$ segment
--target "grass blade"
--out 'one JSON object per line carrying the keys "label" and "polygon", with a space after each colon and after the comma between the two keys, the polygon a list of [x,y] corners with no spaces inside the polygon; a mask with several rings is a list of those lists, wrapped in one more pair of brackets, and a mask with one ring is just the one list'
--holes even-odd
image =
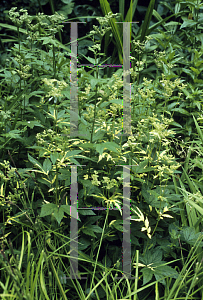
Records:
{"label": "grass blade", "polygon": [[155,0],[151,0],[148,7],[145,17],[144,22],[142,26],[142,31],[140,41],[142,42],[144,40],[147,33],[152,16],[153,11],[155,3]]}
{"label": "grass blade", "polygon": [[[123,64],[122,50],[123,48],[122,37],[118,28],[118,26],[115,18],[111,18],[109,22],[112,29],[112,32],[116,42],[116,46],[118,49],[118,54],[120,63]],[[110,12],[113,13],[107,0],[100,0],[100,5],[104,15],[106,15]]]}

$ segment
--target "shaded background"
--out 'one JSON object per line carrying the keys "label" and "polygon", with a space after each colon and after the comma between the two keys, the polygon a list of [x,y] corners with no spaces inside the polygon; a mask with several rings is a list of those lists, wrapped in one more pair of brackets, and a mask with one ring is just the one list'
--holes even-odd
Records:
{"label": "shaded background", "polygon": [[[83,16],[90,16],[94,17],[99,16],[103,16],[99,1],[87,0],[19,0],[12,1],[2,0],[0,8],[0,23],[5,23],[13,25],[8,16],[8,12],[12,7],[27,9],[29,15],[35,15],[39,12],[43,12],[44,14],[51,15],[57,12],[63,13],[67,19],[75,19],[71,21],[83,21],[85,20],[80,18]],[[150,0],[138,0],[138,2],[133,21],[140,21],[139,26],[144,19]],[[93,18],[86,18],[86,24],[78,24],[78,37],[84,37],[89,31],[93,29],[93,25],[98,25],[98,22]],[[162,0],[156,0],[154,9],[158,11],[162,17],[170,15],[170,11],[166,7],[161,5]],[[62,34],[62,41],[64,45],[70,42],[70,23],[64,26]],[[119,0],[108,0],[113,13],[119,12]],[[9,43],[5,43],[3,39],[0,38],[0,49],[1,53],[11,46]],[[0,26],[0,31],[1,37],[8,37],[8,30]],[[130,0],[125,0],[125,15],[130,5]],[[78,53],[80,53],[80,47],[82,47],[82,43],[78,43]],[[87,63],[84,58],[80,57],[81,63]],[[109,54],[107,55],[111,56],[111,49]],[[152,18],[151,25],[154,23]],[[169,4],[172,1],[168,1]],[[12,31],[12,35],[14,34]]]}

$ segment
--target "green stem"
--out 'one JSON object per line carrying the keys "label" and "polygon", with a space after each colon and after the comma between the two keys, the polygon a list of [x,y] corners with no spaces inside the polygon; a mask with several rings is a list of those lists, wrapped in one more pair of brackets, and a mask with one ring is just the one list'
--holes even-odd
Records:
{"label": "green stem", "polygon": [[56,177],[55,192],[55,201],[58,206],[58,169],[56,165]]}
{"label": "green stem", "polygon": [[55,55],[55,51],[54,44],[52,49],[53,53],[53,66],[54,76],[54,80],[56,77],[56,64]]}

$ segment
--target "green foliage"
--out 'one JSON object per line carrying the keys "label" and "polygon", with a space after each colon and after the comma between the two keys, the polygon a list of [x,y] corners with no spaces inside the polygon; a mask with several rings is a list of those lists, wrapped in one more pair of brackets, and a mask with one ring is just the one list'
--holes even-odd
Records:
{"label": "green foliage", "polygon": [[159,279],[162,284],[166,285],[166,283],[164,279],[162,279],[163,277],[178,278],[178,272],[176,271],[172,268],[166,265],[166,262],[162,261],[162,251],[158,249],[154,249],[156,250],[147,250],[144,255],[145,256],[140,256],[140,259],[141,263],[137,265],[141,267],[143,267],[141,271],[143,274],[143,285],[146,285],[153,278],[153,274],[158,282]]}
{"label": "green foliage", "polygon": [[[202,52],[200,3],[178,2],[173,6],[163,2],[161,7],[170,9],[172,14],[163,20],[164,10],[154,11],[155,1],[151,0],[143,24],[132,35],[131,100],[132,136],[122,136],[123,75],[121,69],[107,76],[102,68],[92,68],[89,72],[83,67],[78,70],[78,134],[74,137],[69,137],[70,111],[70,59],[66,53],[70,48],[57,39],[58,33],[62,34],[64,16],[57,13],[50,16],[42,14],[31,16],[23,8],[18,12],[16,8],[10,10],[9,15],[14,25],[2,24],[7,30],[13,30],[12,45],[4,57],[1,71],[0,102],[0,175],[1,199],[0,204],[2,249],[0,258],[2,267],[1,292],[2,297],[13,296],[30,299],[49,299],[58,292],[63,300],[69,297],[83,299],[118,299],[149,299],[149,292],[151,299],[169,299],[203,297],[198,288],[202,286],[202,216],[203,212],[202,161],[202,99],[201,84]],[[80,53],[92,64],[103,64],[107,61],[105,57],[112,38],[117,48],[110,60],[113,65],[116,55],[122,63],[122,31],[114,21],[118,14],[112,14],[108,1],[99,1],[106,17],[97,19],[99,26],[94,25],[93,30],[84,39],[88,41],[90,56]],[[70,260],[72,256],[69,237],[71,216],[70,210],[71,166],[77,164],[78,202],[78,249],[79,277],[88,276],[85,284],[64,279],[71,275]],[[129,281],[125,276],[118,282],[116,277],[122,275],[121,250],[124,229],[122,205],[124,180],[128,174],[122,167],[130,165],[131,239],[132,275],[135,281]],[[131,2],[125,18],[123,6],[120,0],[119,12],[121,20],[132,21],[138,1]],[[67,15],[73,8],[71,1],[62,1],[67,6]],[[154,17],[159,22],[149,26]],[[194,20],[187,17],[192,12]],[[176,20],[168,21],[172,16]]]}

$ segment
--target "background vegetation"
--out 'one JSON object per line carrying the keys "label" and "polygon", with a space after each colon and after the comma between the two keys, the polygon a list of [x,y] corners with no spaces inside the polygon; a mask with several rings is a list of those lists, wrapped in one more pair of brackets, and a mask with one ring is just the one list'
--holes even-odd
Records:
{"label": "background vegetation", "polygon": [[[9,7],[7,1],[0,13],[1,70],[0,101],[0,234],[1,244],[0,267],[1,271],[0,294],[2,299],[186,299],[203,299],[202,286],[202,251],[203,179],[202,86],[203,45],[202,26],[202,1],[149,1],[145,9],[136,1],[120,1],[115,5],[115,1],[100,0],[95,9],[93,1],[80,4],[69,0],[57,1],[23,1],[20,7]],[[62,22],[72,21],[88,22],[78,26],[78,63],[98,63],[122,64],[122,26],[114,21],[140,21],[133,24],[131,30],[131,104],[132,136],[122,136],[123,85],[122,68],[78,67],[79,134],[70,138],[70,25]],[[131,242],[132,278],[122,277],[122,238],[123,226],[122,215],[123,165],[131,165]],[[79,275],[88,279],[70,279],[70,209],[71,165],[84,165],[77,168],[78,190],[78,208],[90,207],[90,210],[78,209],[78,251]],[[105,211],[92,210],[91,207],[107,207]]]}

